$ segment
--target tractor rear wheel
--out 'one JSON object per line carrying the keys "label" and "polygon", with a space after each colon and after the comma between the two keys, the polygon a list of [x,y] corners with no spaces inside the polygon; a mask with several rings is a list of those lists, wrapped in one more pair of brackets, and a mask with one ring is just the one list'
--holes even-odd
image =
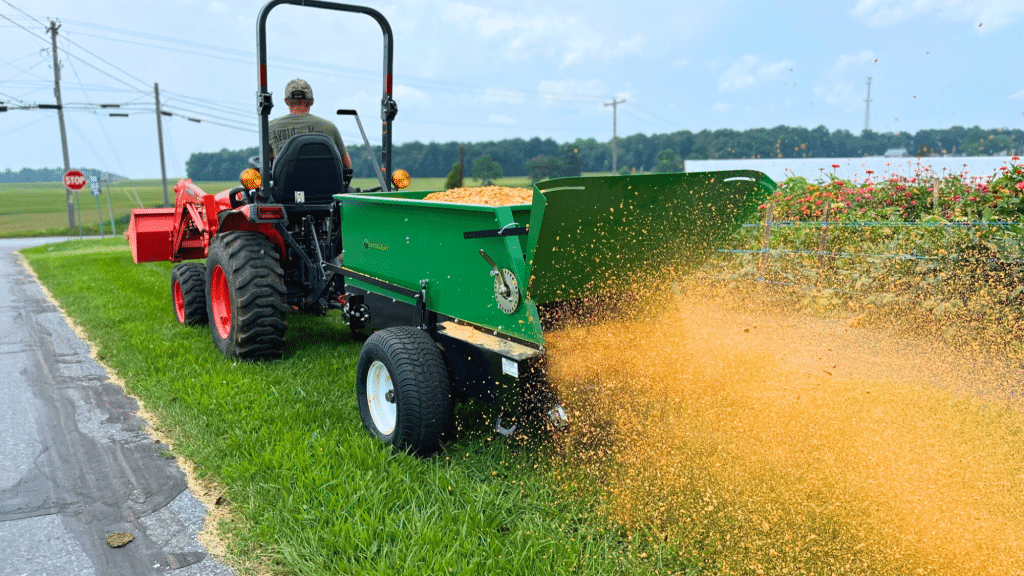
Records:
{"label": "tractor rear wheel", "polygon": [[357,368],[356,390],[360,413],[364,426],[376,437],[397,450],[428,456],[439,449],[442,436],[451,429],[453,420],[452,398],[448,373],[443,354],[437,345],[426,332],[415,327],[399,326],[376,332],[367,339],[360,352]]}
{"label": "tractor rear wheel", "polygon": [[216,235],[212,240],[207,259],[208,313],[212,339],[225,356],[251,360],[277,359],[281,357],[287,325],[287,310],[283,272],[276,249],[267,236],[252,232],[233,231]]}
{"label": "tractor rear wheel", "polygon": [[207,323],[206,276],[205,264],[195,262],[188,262],[175,265],[171,274],[171,293],[176,318],[180,324],[191,326],[199,325]]}

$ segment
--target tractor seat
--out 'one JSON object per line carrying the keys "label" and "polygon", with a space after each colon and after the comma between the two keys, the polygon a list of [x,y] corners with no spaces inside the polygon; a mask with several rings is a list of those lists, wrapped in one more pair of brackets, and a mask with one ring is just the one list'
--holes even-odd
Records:
{"label": "tractor seat", "polygon": [[274,186],[272,193],[274,200],[279,203],[296,203],[296,192],[301,192],[299,202],[322,204],[334,202],[333,196],[344,192],[343,165],[341,155],[331,138],[323,134],[312,133],[293,136],[286,142],[275,159],[271,170]]}

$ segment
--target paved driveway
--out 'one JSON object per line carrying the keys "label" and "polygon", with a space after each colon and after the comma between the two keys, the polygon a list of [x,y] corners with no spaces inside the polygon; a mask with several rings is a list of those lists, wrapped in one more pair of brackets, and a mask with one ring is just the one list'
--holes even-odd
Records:
{"label": "paved driveway", "polygon": [[[104,368],[89,358],[89,346],[77,337],[28,272],[20,264],[14,251],[60,239],[0,239],[0,551],[0,575],[62,576],[77,575],[137,576],[169,573],[184,576],[232,574],[231,570],[208,555],[196,538],[203,525],[206,508],[188,492],[185,476],[174,459],[163,456],[164,447],[144,433],[144,422],[136,415],[137,403],[112,382]],[[109,533],[129,532],[135,539],[119,549],[106,544]]]}

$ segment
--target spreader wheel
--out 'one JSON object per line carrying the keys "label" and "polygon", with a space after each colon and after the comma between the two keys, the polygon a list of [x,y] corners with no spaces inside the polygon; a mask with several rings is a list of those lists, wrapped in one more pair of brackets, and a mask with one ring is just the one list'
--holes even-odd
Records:
{"label": "spreader wheel", "polygon": [[206,269],[204,264],[196,262],[188,262],[175,265],[171,274],[171,292],[175,315],[179,323],[190,326],[205,324],[207,320],[206,275]]}
{"label": "spreader wheel", "polygon": [[268,238],[261,234],[251,232],[233,231],[216,235],[212,240],[207,259],[208,313],[212,337],[217,346],[226,356],[254,360],[275,359],[281,357],[287,323],[283,273],[275,247]]}
{"label": "spreader wheel", "polygon": [[360,352],[357,369],[356,389],[361,418],[365,427],[375,436],[396,449],[422,455],[428,455],[439,450],[442,435],[451,429],[453,418],[451,391],[446,365],[442,352],[427,333],[415,327],[399,326],[376,332],[367,339]]}

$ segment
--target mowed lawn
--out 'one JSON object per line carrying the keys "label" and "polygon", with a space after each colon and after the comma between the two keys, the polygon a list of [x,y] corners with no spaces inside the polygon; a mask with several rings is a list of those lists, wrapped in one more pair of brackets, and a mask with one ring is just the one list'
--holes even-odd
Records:
{"label": "mowed lawn", "polygon": [[103,240],[76,240],[23,251],[41,280],[97,346],[98,357],[122,377],[130,393],[141,399],[173,440],[173,453],[194,462],[199,475],[224,487],[223,504],[235,513],[234,519],[221,521],[220,534],[228,540],[229,560],[244,573],[398,575],[697,574],[688,553],[628,531],[599,515],[599,478],[568,482],[565,469],[558,472],[558,439],[543,434],[512,440],[493,433],[493,410],[474,404],[457,409],[457,432],[442,453],[426,459],[394,453],[366,434],[358,415],[354,385],[359,347],[336,312],[320,317],[291,314],[284,356],[280,361],[257,363],[226,360],[212,345],[208,327],[182,327],[172,318],[169,263],[133,264],[123,237]]}
{"label": "mowed lawn", "polygon": [[[72,195],[76,226],[68,228],[66,191],[61,183],[0,183],[0,237],[77,235],[79,222],[84,234],[97,235],[101,233],[100,220],[104,221],[102,234],[111,235],[111,214],[116,234],[123,234],[131,209],[159,207],[165,205],[161,180],[125,180],[105,187],[98,198],[91,195],[88,187]],[[409,190],[439,190],[444,188],[445,178],[417,178],[413,177]],[[235,181],[219,182],[196,182],[206,193],[215,193],[237,186]],[[498,180],[498,184],[508,186],[530,186],[528,177],[511,177]],[[376,180],[369,178],[353,179],[352,187],[367,189],[379,185]],[[173,207],[175,200],[174,187],[178,179],[168,179],[168,203]],[[466,185],[477,185],[468,178]]]}

